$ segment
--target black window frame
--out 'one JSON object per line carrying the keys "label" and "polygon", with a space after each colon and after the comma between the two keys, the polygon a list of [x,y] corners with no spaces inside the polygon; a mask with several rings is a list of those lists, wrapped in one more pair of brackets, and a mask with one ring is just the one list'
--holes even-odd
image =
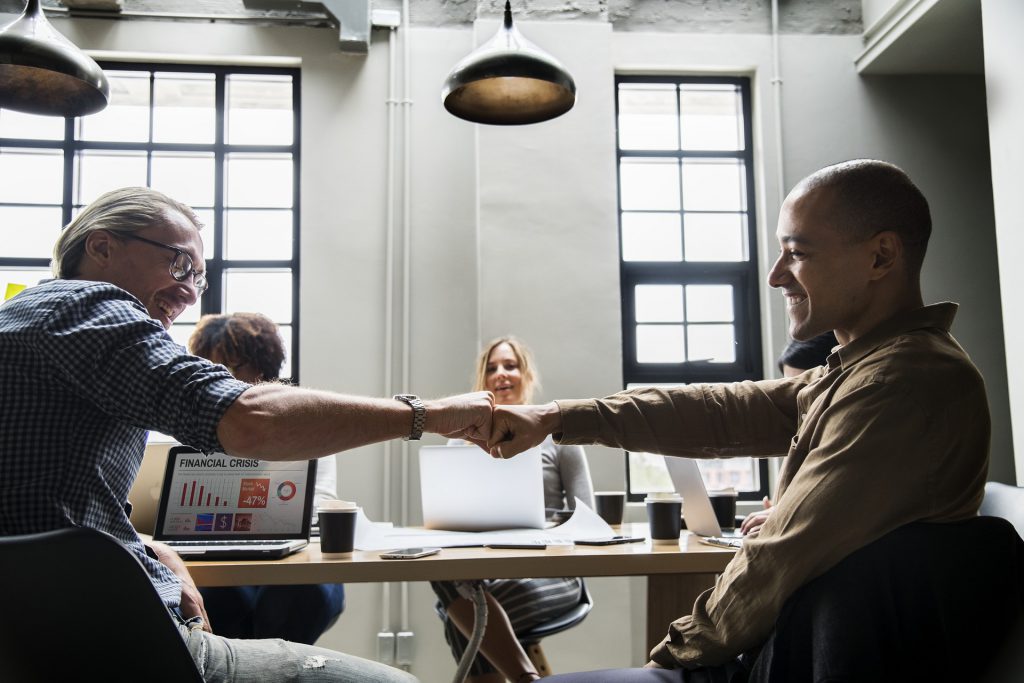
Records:
{"label": "black window frame", "polygon": [[[299,382],[299,361],[301,246],[300,238],[301,110],[301,72],[299,68],[114,61],[99,61],[103,70],[148,72],[150,92],[150,140],[142,142],[122,142],[83,140],[76,139],[77,117],[65,117],[63,140],[50,140],[0,137],[0,147],[61,150],[63,155],[62,226],[71,222],[73,211],[81,206],[74,202],[75,165],[77,153],[88,150],[145,152],[147,159],[147,187],[152,181],[152,158],[154,152],[200,152],[214,155],[215,183],[212,225],[205,225],[202,233],[205,239],[214,239],[214,254],[205,261],[209,288],[200,300],[200,315],[224,313],[224,276],[227,271],[243,269],[289,269],[292,277],[291,382]],[[270,260],[224,259],[225,165],[228,155],[235,152],[291,155],[293,167],[292,188],[292,258]],[[292,81],[293,140],[287,145],[228,144],[225,140],[227,77],[234,75],[257,75],[290,76]],[[152,143],[155,73],[213,73],[215,80],[216,130],[214,143]],[[33,269],[50,267],[50,258],[17,258],[0,256],[0,267]],[[8,202],[7,206],[22,205]]]}
{"label": "black window frame", "polygon": [[[618,196],[619,252],[622,312],[623,384],[679,384],[757,380],[763,378],[760,296],[760,278],[758,270],[752,125],[751,80],[744,76],[671,76],[615,75],[616,167]],[[652,262],[628,261],[624,259],[622,233],[621,176],[622,160],[632,157],[674,159],[681,165],[685,159],[736,159],[743,162],[745,177],[748,259],[741,262]],[[744,143],[742,151],[710,151],[678,150],[622,150],[619,141],[619,86],[626,83],[657,84],[716,84],[737,86],[741,99]],[[636,358],[635,286],[644,284],[690,285],[695,284],[728,284],[733,286],[733,305],[736,336],[736,360],[732,363],[691,362],[671,363],[639,363]],[[768,459],[755,459],[758,464],[760,490],[740,492],[739,500],[760,500],[768,494]],[[645,494],[633,492],[630,478],[629,455],[625,452],[626,486],[629,501],[641,501]],[[680,185],[680,214],[685,218]],[[680,114],[677,96],[677,122]]]}

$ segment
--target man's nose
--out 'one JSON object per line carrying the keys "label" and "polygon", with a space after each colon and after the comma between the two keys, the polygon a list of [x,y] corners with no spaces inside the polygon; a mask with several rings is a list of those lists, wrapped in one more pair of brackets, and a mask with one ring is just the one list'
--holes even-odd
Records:
{"label": "man's nose", "polygon": [[785,254],[780,254],[769,272],[767,279],[769,286],[776,288],[782,287],[787,282],[789,275],[788,270],[784,262]]}

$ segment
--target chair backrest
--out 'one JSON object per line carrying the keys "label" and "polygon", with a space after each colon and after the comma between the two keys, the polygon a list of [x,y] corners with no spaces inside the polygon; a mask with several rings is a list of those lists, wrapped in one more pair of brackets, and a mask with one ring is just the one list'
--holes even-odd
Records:
{"label": "chair backrest", "polygon": [[581,591],[580,600],[574,607],[567,611],[535,626],[526,632],[519,635],[519,639],[524,646],[538,642],[544,638],[571,628],[582,622],[593,607],[593,601],[585,582],[581,580]]}
{"label": "chair backrest", "polygon": [[1024,539],[1024,487],[1013,486],[995,482],[988,482],[985,486],[985,494],[979,513],[986,516],[1000,517],[1010,522],[1014,527],[1019,535]]}
{"label": "chair backrest", "polygon": [[748,679],[749,683],[813,683],[819,681],[871,681],[877,683],[916,681],[982,681],[1012,653],[1024,618],[1024,543],[1005,519],[983,516],[942,524],[915,523],[900,528],[856,551],[794,593],[784,604],[772,635],[760,650]]}
{"label": "chair backrest", "polygon": [[82,680],[202,683],[202,679],[185,644],[142,565],[122,544],[107,534],[87,528],[71,528],[43,533],[0,538],[0,570],[4,591],[4,616],[0,621],[0,680],[24,683]]}

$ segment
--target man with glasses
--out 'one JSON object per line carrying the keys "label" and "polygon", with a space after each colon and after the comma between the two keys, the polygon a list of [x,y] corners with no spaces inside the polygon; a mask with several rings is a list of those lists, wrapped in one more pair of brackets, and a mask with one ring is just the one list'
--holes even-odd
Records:
{"label": "man with glasses", "polygon": [[[234,640],[213,635],[200,596],[179,556],[158,544],[146,547],[129,522],[128,493],[141,463],[148,429],[158,430],[204,451],[267,459],[309,459],[396,437],[418,438],[421,431],[479,439],[489,436],[493,398],[485,392],[432,401],[359,398],[275,384],[250,385],[235,379],[226,368],[188,354],[166,333],[173,322],[207,288],[199,223],[190,208],[148,188],[127,188],[107,193],[88,206],[63,231],[54,249],[54,279],[26,290],[0,306],[0,522],[0,535],[26,534],[74,526],[97,528],[119,539],[143,564],[207,681],[270,680],[413,681],[412,675],[377,663],[315,647],[278,640]],[[97,612],[97,626],[107,619]]]}

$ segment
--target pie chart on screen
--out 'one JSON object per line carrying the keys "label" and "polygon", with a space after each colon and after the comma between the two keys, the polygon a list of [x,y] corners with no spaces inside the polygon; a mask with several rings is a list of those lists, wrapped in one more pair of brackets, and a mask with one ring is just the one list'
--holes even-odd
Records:
{"label": "pie chart on screen", "polygon": [[280,500],[285,501],[291,500],[297,492],[297,486],[292,482],[287,480],[280,483],[277,489],[277,496]]}

